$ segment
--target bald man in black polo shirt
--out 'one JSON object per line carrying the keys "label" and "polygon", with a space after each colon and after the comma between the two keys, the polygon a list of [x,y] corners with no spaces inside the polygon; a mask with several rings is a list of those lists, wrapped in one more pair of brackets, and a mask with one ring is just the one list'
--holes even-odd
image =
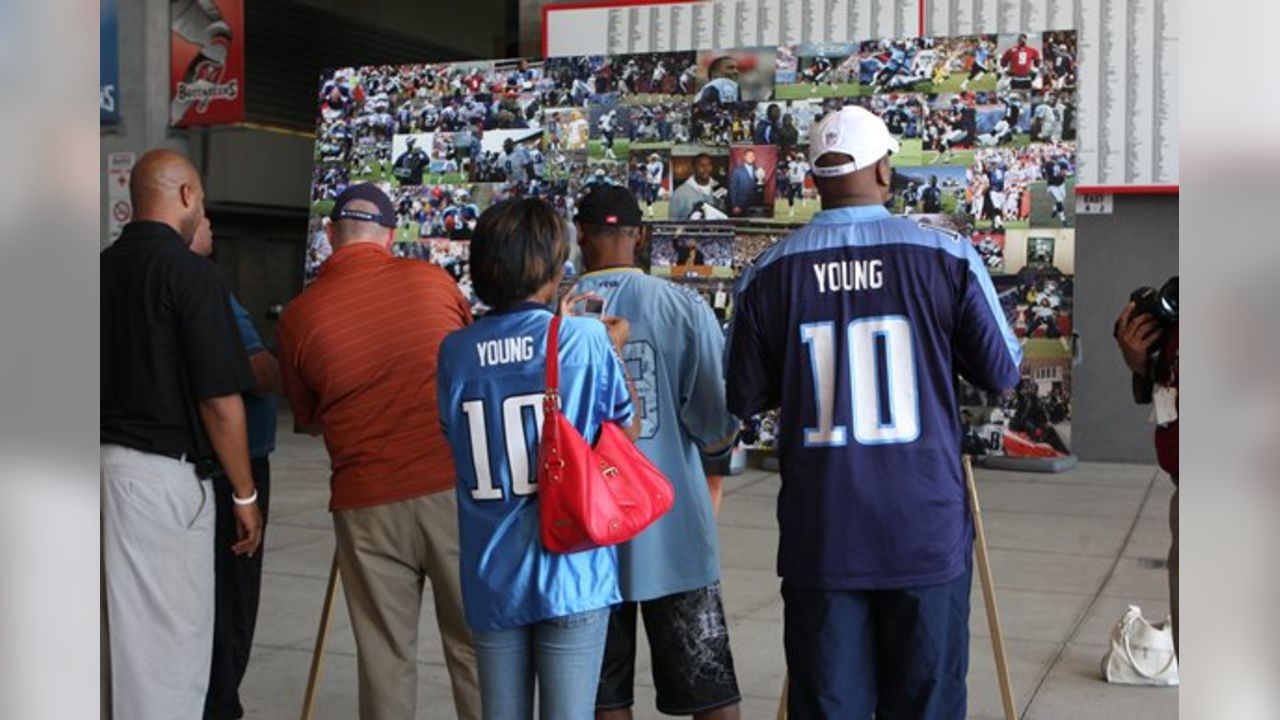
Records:
{"label": "bald man in black polo shirt", "polygon": [[174,151],[158,150],[145,154],[133,170],[129,188],[136,218],[100,257],[101,307],[101,379],[100,412],[102,533],[105,617],[109,631],[112,709],[115,718],[199,718],[202,714],[209,677],[214,613],[214,481],[231,483],[238,536],[232,550],[251,555],[259,546],[262,522],[251,472],[241,391],[251,390],[255,384],[224,285],[212,265],[187,249],[204,217],[202,184],[192,163]]}

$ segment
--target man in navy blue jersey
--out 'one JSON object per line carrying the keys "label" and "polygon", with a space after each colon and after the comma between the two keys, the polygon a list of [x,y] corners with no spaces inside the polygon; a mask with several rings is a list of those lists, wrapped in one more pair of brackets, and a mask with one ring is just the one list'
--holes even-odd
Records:
{"label": "man in navy blue jersey", "polygon": [[789,711],[792,718],[962,719],[965,715],[969,601],[973,531],[960,460],[961,429],[953,381],[957,371],[979,388],[998,393],[1019,380],[1020,344],[1009,329],[982,260],[966,237],[889,214],[884,205],[892,193],[890,156],[899,146],[881,120],[861,107],[847,106],[822,118],[811,131],[810,162],[823,207],[810,223],[763,254],[739,280],[728,348],[727,401],[731,412],[744,419],[771,408],[780,408],[777,443],[781,466],[779,572],[785,606],[785,647],[790,675]]}

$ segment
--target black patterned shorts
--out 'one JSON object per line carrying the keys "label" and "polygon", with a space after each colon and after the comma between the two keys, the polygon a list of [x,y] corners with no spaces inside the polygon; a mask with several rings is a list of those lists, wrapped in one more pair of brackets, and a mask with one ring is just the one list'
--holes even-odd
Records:
{"label": "black patterned shorts", "polygon": [[637,606],[643,615],[651,652],[657,709],[667,715],[690,715],[737,703],[741,698],[736,678],[721,597],[720,583],[715,583],[703,588],[638,603],[623,603],[615,607],[610,617],[606,646],[596,704],[597,711],[630,707],[634,701],[634,679],[637,627]]}

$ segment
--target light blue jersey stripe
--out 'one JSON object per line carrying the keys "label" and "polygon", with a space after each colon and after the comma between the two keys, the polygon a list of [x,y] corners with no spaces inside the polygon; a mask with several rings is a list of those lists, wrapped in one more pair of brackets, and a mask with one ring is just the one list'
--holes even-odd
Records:
{"label": "light blue jersey stripe", "polygon": [[1014,364],[1021,364],[1022,346],[1006,322],[1004,313],[984,264],[972,244],[959,234],[902,217],[894,217],[882,205],[867,205],[824,210],[817,213],[807,226],[799,229],[761,255],[753,265],[744,272],[735,287],[735,296],[745,291],[759,273],[772,264],[794,255],[845,248],[863,248],[905,245],[938,250],[967,263],[968,270],[981,289],[986,302],[1001,329],[1006,347]]}

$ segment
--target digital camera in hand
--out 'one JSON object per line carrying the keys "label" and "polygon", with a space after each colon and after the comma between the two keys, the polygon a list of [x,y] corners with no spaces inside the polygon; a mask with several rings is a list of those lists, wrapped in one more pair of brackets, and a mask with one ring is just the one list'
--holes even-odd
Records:
{"label": "digital camera in hand", "polygon": [[[1178,275],[1169,279],[1157,290],[1148,286],[1140,287],[1131,293],[1130,300],[1135,305],[1131,318],[1138,318],[1145,314],[1152,314],[1161,325],[1162,333],[1166,334],[1178,324]],[[1135,403],[1144,404],[1152,401],[1152,378],[1135,375],[1132,380],[1132,390]],[[1155,369],[1154,379],[1158,382],[1164,381],[1167,365],[1161,362],[1163,343],[1157,341],[1148,349],[1149,367]]]}
{"label": "digital camera in hand", "polygon": [[1178,276],[1173,276],[1162,285],[1158,290],[1148,286],[1141,287],[1133,291],[1130,296],[1130,301],[1134,303],[1133,317],[1138,317],[1144,314],[1153,314],[1166,328],[1178,323]]}

